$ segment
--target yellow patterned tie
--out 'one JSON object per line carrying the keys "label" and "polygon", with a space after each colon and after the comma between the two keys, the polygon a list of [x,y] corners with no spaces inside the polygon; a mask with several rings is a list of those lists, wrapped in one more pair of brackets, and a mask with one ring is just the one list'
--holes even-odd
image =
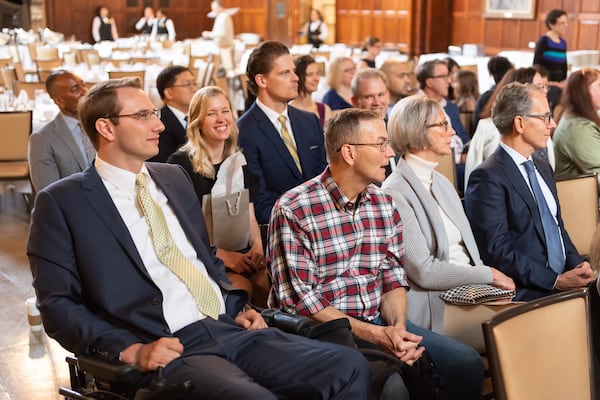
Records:
{"label": "yellow patterned tie", "polygon": [[282,124],[281,131],[281,135],[283,140],[299,171],[302,173],[302,169],[300,163],[299,157],[296,146],[287,128],[286,121],[287,119],[285,115],[280,115],[277,120]]}
{"label": "yellow patterned tie", "polygon": [[140,172],[136,177],[136,186],[138,186],[138,199],[149,227],[152,240],[158,259],[166,266],[186,285],[196,301],[199,310],[204,314],[216,320],[220,310],[220,303],[215,291],[204,274],[184,256],[174,242],[168,229],[165,217],[160,207],[151,196],[146,185],[146,176]]}

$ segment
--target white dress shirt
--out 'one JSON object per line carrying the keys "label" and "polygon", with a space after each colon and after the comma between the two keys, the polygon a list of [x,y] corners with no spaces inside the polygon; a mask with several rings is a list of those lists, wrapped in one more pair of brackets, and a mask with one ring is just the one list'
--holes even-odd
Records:
{"label": "white dress shirt", "polygon": [[[172,333],[184,327],[206,317],[198,310],[194,297],[183,282],[167,267],[159,261],[154,248],[147,223],[137,199],[135,182],[136,174],[114,166],[96,157],[95,166],[118,211],[129,231],[145,267],[154,282],[163,293],[163,314]],[[216,293],[220,303],[220,313],[225,313],[225,302],[219,286],[208,274],[205,266],[198,258],[194,249],[169,205],[166,197],[153,181],[144,165],[141,172],[147,175],[147,185],[151,196],[160,206],[164,214],[170,234],[184,256],[195,266],[205,274]]]}
{"label": "white dress shirt", "polygon": [[284,111],[280,114],[271,109],[263,103],[257,98],[256,101],[257,106],[265,113],[270,121],[276,129],[281,138],[281,131],[282,125],[278,119],[280,115],[284,115],[286,118],[286,126],[291,138],[297,148],[295,138],[291,125],[290,120],[288,113],[288,108],[286,107]]}

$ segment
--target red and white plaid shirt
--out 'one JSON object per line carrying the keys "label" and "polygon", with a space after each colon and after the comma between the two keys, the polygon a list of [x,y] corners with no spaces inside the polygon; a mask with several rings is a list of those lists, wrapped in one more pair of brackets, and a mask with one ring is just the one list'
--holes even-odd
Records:
{"label": "red and white plaid shirt", "polygon": [[267,259],[271,266],[273,285],[270,301],[271,306],[293,313],[311,315],[331,306],[350,316],[371,320],[378,317],[382,294],[399,287],[408,287],[403,264],[402,231],[400,216],[393,203],[392,198],[374,185],[369,185],[354,204],[342,194],[327,168],[322,174],[287,192],[276,202],[271,217]]}

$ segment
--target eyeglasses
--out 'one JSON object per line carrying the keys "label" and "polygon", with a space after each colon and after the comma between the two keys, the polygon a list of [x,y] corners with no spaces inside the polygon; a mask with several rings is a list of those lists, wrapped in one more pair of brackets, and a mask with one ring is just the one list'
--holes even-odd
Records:
{"label": "eyeglasses", "polygon": [[446,75],[435,75],[430,78],[436,79],[441,78],[445,79],[449,79],[451,78],[451,74],[450,73]]}
{"label": "eyeglasses", "polygon": [[104,117],[107,118],[114,118],[129,117],[134,118],[139,120],[148,121],[152,119],[152,116],[155,116],[160,119],[161,114],[161,110],[154,108],[156,109],[148,110],[143,110],[136,113],[128,114],[123,114]]}
{"label": "eyeglasses", "polygon": [[425,125],[425,129],[426,128],[443,127],[446,132],[448,131],[449,123],[448,119],[443,121],[438,123],[429,124]]}
{"label": "eyeglasses", "polygon": [[[347,145],[358,146],[368,146],[377,147],[381,152],[385,152],[390,144],[390,139],[386,139],[378,143],[347,143]],[[342,146],[336,150],[337,152],[341,151]]]}
{"label": "eyeglasses", "polygon": [[545,114],[525,114],[524,117],[530,117],[539,119],[543,121],[546,125],[550,124],[553,117],[553,113],[551,112],[549,112]]}
{"label": "eyeglasses", "polygon": [[356,72],[356,68],[346,68],[348,69],[343,69],[343,72],[346,73],[350,73],[354,74]]}
{"label": "eyeglasses", "polygon": [[184,87],[186,88],[197,87],[199,86],[198,82],[194,81],[187,81],[181,84],[176,84],[169,86],[169,88],[176,87]]}

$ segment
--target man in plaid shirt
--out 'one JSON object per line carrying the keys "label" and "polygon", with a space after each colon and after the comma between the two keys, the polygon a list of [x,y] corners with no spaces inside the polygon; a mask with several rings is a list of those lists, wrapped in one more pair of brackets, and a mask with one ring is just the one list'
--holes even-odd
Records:
{"label": "man in plaid shirt", "polygon": [[326,128],[325,141],[329,165],[322,174],[287,192],[276,203],[271,216],[267,258],[271,266],[273,285],[270,304],[289,312],[309,316],[317,321],[324,322],[340,318],[348,318],[354,335],[375,344],[409,364],[415,363],[426,347],[441,381],[441,399],[482,399],[483,367],[480,356],[472,349],[448,338],[412,324],[406,320],[406,292],[409,288],[403,266],[402,229],[401,218],[391,198],[373,184],[385,179],[385,169],[394,153],[390,146],[384,122],[378,113],[366,110],[348,109],[335,115]]}

